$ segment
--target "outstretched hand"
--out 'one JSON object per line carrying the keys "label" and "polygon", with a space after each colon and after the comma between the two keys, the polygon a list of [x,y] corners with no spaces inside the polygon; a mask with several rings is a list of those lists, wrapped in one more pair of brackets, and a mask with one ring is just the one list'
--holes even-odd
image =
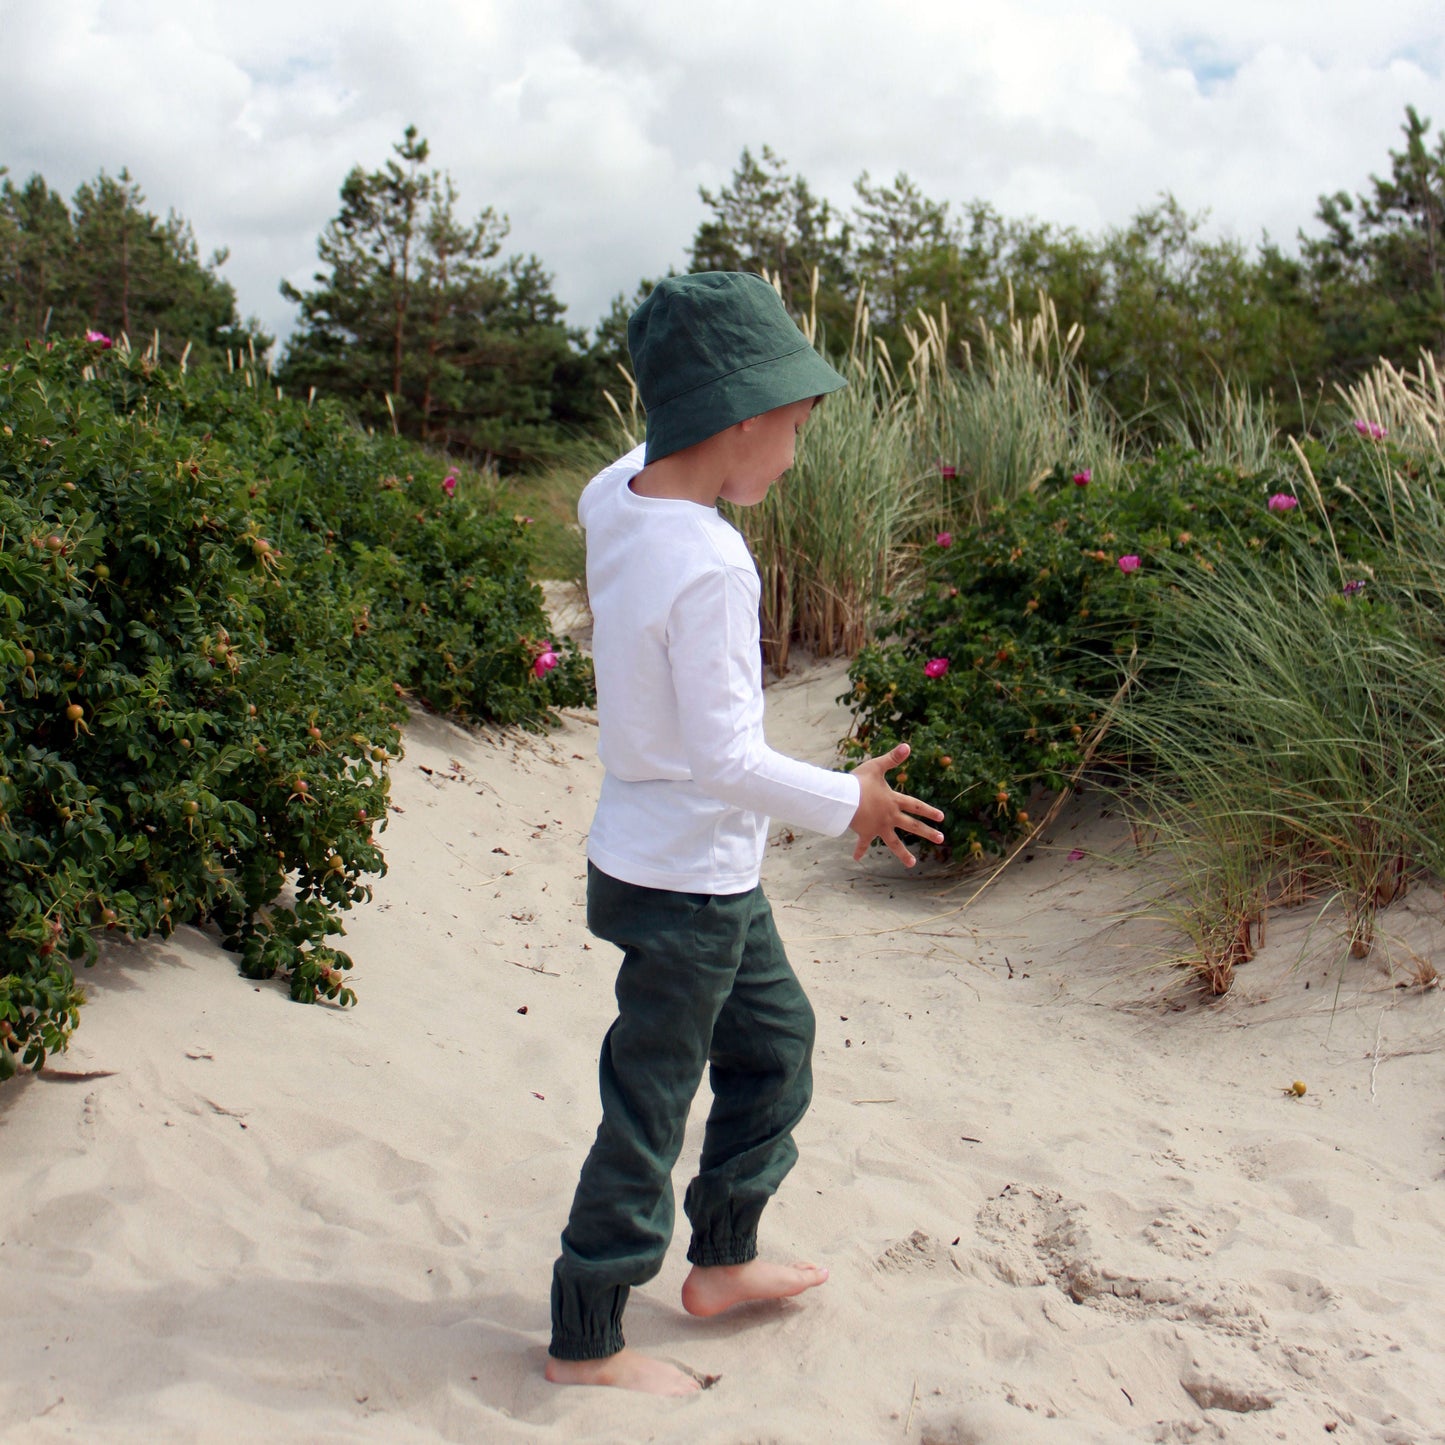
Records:
{"label": "outstretched hand", "polygon": [[874,839],[881,839],[893,854],[909,868],[918,861],[897,835],[900,829],[934,843],[943,843],[944,835],[919,820],[941,821],[945,815],[941,810],[894,790],[887,780],[886,773],[904,762],[910,753],[909,744],[901,743],[887,753],[867,759],[853,771],[860,784],[860,803],[849,826],[859,837],[852,857],[860,861]]}

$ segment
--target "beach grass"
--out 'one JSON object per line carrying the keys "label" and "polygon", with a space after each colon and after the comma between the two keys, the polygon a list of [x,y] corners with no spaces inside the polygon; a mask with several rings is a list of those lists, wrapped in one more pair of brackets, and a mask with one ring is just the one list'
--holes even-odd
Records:
{"label": "beach grass", "polygon": [[1006,504],[1036,486],[1058,466],[1088,471],[1102,482],[1117,483],[1124,479],[1127,448],[1124,427],[1091,387],[1077,359],[1084,332],[1077,326],[1062,330],[1053,302],[1041,293],[1037,312],[1027,318],[1016,313],[1010,292],[1008,319],[999,327],[977,324],[977,346],[965,340],[955,353],[946,312],[918,315],[918,329],[908,331],[914,350],[908,368],[920,453],[936,460],[940,482],[938,501],[940,516],[950,523],[980,524],[994,505]]}
{"label": "beach grass", "polygon": [[1445,518],[1436,484],[1422,474],[1411,479],[1382,450],[1347,483],[1336,479],[1326,491],[1300,450],[1300,491],[1329,523],[1329,545],[1320,545],[1318,532],[1286,531],[1282,554],[1265,555],[1240,541],[1207,572],[1175,565],[1169,606],[1157,617],[1144,675],[1114,724],[1131,764],[1122,793],[1136,826],[1173,854],[1172,885],[1160,903],[1190,943],[1186,961],[1213,993],[1227,990],[1234,966],[1247,960],[1269,909],[1315,899],[1335,919],[1348,954],[1365,958],[1373,946],[1378,912],[1405,894],[1414,878],[1445,866],[1445,666],[1441,605],[1445,598]]}

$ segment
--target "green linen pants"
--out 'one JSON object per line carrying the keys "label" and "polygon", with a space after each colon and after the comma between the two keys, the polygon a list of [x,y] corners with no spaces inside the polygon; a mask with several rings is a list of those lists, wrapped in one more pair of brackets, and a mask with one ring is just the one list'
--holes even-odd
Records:
{"label": "green linen pants", "polygon": [[621,1319],[630,1288],[654,1277],[661,1267],[675,1222],[671,1173],[682,1147],[687,1116],[707,1065],[713,1097],[698,1170],[683,1199],[692,1234],[687,1259],[698,1266],[742,1264],[756,1257],[757,1226],[764,1206],[798,1157],[791,1133],[810,1104],[814,1014],[786,956],[761,886],[740,894],[713,896],[647,888],[619,881],[588,864],[587,921],[592,933],[624,950],[616,985],[618,1015],[603,1041],[599,1069],[603,1119],[581,1173],[553,1274],[551,1355],[563,1359],[599,1359],[623,1348]]}

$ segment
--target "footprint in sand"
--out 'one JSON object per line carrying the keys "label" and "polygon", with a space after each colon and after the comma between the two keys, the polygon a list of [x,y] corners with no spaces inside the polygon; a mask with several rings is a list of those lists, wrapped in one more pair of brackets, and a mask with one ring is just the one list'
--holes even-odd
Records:
{"label": "footprint in sand", "polygon": [[987,1257],[992,1268],[1005,1282],[1023,1286],[1039,1286],[1053,1280],[1072,1295],[1075,1278],[1088,1269],[1083,1260],[1089,1249],[1087,1230],[1082,1222],[1083,1206],[1064,1199],[1056,1190],[1010,1184],[997,1196],[985,1202],[975,1218],[980,1235],[1000,1246]]}
{"label": "footprint in sand", "polygon": [[1268,1178],[1270,1174],[1269,1152],[1261,1145],[1245,1145],[1229,1150],[1244,1177],[1253,1182],[1259,1182]]}
{"label": "footprint in sand", "polygon": [[1224,1209],[1210,1209],[1202,1213],[1179,1206],[1171,1205],[1164,1207],[1143,1231],[1144,1240],[1162,1253],[1177,1259],[1198,1260],[1213,1255],[1219,1238],[1234,1228],[1239,1222],[1239,1217]]}
{"label": "footprint in sand", "polygon": [[874,1262],[875,1268],[884,1273],[912,1273],[922,1271],[958,1271],[959,1267],[948,1247],[922,1230],[915,1230],[911,1235],[890,1245]]}
{"label": "footprint in sand", "polygon": [[1279,1291],[1277,1303],[1304,1313],[1314,1313],[1338,1308],[1340,1300],[1339,1292],[1316,1276],[1285,1269],[1264,1270],[1259,1277],[1260,1282]]}
{"label": "footprint in sand", "polygon": [[1154,1315],[1198,1324],[1227,1337],[1258,1338],[1266,1325],[1247,1288],[1228,1282],[1203,1286],[1180,1279],[1141,1277],[1102,1262],[1084,1220],[1084,1205],[1065,1200],[1056,1190],[1011,1184],[980,1208],[976,1221],[980,1235],[999,1246],[987,1259],[996,1274],[1007,1283],[1023,1286],[1053,1284],[1076,1303],[1124,1316]]}

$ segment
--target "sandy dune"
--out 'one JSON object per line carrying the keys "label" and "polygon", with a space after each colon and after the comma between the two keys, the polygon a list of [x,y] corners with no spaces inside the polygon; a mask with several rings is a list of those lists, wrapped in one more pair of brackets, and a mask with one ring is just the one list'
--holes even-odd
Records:
{"label": "sandy dune", "polygon": [[[891,1442],[957,1445],[1171,1441],[1445,1442],[1445,997],[1405,984],[1411,955],[1437,949],[1445,919],[1438,887],[1419,888],[1386,915],[1374,958],[1340,969],[1327,926],[1281,917],[1230,998],[1210,1007],[1163,996],[1175,976],[1148,970],[1150,926],[1119,920],[1138,894],[1127,835],[1086,796],[986,895],[968,904],[978,879],[924,868],[908,877],[883,852],[855,865],[844,842],[777,832],[764,872],[781,928],[820,1017],[815,1106],[800,1130],[801,1161],[764,1222],[768,1252],[829,1262],[833,1279],[808,1299],[699,1323],[678,1308],[683,1241],[628,1312],[630,1343],[721,1378],[686,1403],[548,1386],[542,1378],[549,1268],[579,1162],[596,1125],[595,1050],[610,1015],[613,954],[584,931],[583,841],[599,779],[591,720],[577,714],[547,738],[471,734],[426,716],[410,726],[386,839],[390,871],[348,929],[361,1003],[352,1011],[293,1006],[279,986],[249,984],[211,937],[187,929],[165,944],[117,948],[85,980],[92,998],[73,1046],[44,1076],[0,1088],[0,1439],[22,1441]],[[811,666],[769,689],[774,744],[826,762],[845,726],[838,666]]]}

